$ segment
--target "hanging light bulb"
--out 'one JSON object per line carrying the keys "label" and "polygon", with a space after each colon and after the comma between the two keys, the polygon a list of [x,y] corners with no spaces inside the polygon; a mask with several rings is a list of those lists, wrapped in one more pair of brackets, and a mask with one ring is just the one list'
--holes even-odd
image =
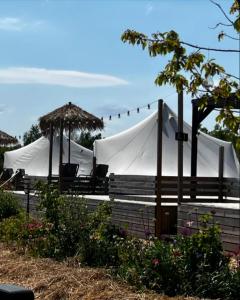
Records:
{"label": "hanging light bulb", "polygon": [[130,111],[127,111],[127,115],[129,116],[130,115]]}
{"label": "hanging light bulb", "polygon": [[109,120],[113,119],[112,118],[111,114],[109,117]]}
{"label": "hanging light bulb", "polygon": [[101,121],[103,122],[103,117],[101,117]]}
{"label": "hanging light bulb", "polygon": [[137,113],[139,113],[140,109],[138,107],[137,109]]}
{"label": "hanging light bulb", "polygon": [[120,112],[118,115],[118,118],[120,118]]}
{"label": "hanging light bulb", "polygon": [[150,104],[149,105],[148,103],[147,108],[150,109]]}

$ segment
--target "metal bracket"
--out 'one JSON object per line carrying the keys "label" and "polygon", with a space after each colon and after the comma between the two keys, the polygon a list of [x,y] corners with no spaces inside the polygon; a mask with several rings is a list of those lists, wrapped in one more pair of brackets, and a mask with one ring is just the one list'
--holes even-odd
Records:
{"label": "metal bracket", "polygon": [[188,134],[183,132],[176,132],[175,135],[175,140],[180,141],[182,141],[187,142],[188,140]]}

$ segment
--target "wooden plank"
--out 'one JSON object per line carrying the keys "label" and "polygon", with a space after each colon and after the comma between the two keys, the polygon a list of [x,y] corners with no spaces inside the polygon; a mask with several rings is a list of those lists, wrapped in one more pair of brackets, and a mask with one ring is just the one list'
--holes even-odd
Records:
{"label": "wooden plank", "polygon": [[115,199],[124,200],[139,202],[154,202],[156,201],[156,197],[152,197],[137,195],[133,195],[117,194],[119,195],[115,195]]}
{"label": "wooden plank", "polygon": [[109,176],[109,180],[112,181],[112,180],[121,181],[138,181],[142,182],[143,181],[152,181],[154,182],[156,180],[156,176],[140,175],[118,175],[114,174],[113,177]]}

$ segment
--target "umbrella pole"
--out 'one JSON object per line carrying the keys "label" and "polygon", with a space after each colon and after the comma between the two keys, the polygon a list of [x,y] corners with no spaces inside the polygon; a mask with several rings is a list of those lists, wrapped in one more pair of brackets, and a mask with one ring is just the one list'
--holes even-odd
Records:
{"label": "umbrella pole", "polygon": [[49,139],[50,139],[49,143],[50,141],[49,150],[49,168],[48,181],[49,185],[51,183],[52,175],[52,161],[53,145],[53,126],[51,122],[50,126]]}
{"label": "umbrella pole", "polygon": [[61,194],[62,188],[62,164],[63,158],[62,160],[63,152],[63,122],[61,119],[60,124],[60,134],[59,139],[60,137],[59,144],[59,190]]}
{"label": "umbrella pole", "polygon": [[70,143],[71,129],[70,121],[69,123],[69,133],[68,148],[68,162],[70,165],[70,152],[71,154],[70,146],[71,148]]}

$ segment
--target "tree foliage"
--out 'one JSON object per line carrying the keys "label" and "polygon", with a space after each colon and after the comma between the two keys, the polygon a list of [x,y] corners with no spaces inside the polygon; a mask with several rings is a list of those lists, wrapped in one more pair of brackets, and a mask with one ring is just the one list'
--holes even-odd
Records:
{"label": "tree foliage", "polygon": [[38,125],[32,125],[30,129],[28,130],[30,131],[25,132],[23,136],[23,140],[24,146],[25,146],[35,141],[41,137],[42,135],[40,129]]}
{"label": "tree foliage", "polygon": [[[184,91],[193,97],[201,99],[199,107],[203,108],[210,96],[217,102],[220,99],[226,99],[234,93],[239,102],[240,100],[239,77],[227,73],[224,68],[213,59],[207,59],[202,50],[220,51],[228,53],[240,53],[240,49],[224,49],[208,48],[183,41],[176,31],[171,30],[167,32],[161,32],[153,33],[150,37],[137,31],[128,29],[122,35],[122,41],[133,45],[137,45],[141,46],[143,50],[146,49],[151,57],[162,56],[170,57],[169,61],[156,77],[155,84],[160,86],[168,84],[176,88],[177,92]],[[230,36],[222,30],[218,36],[219,41],[227,37],[233,38],[239,41],[240,27],[240,18],[239,14],[240,6],[240,1],[234,0],[231,6],[228,15],[217,2],[210,1],[221,10],[226,20],[226,23],[219,23],[214,27],[227,26],[232,27],[236,37]],[[240,130],[240,117],[232,109],[231,104],[227,104],[219,113],[216,120],[220,122],[235,134]],[[240,142],[238,139],[237,144],[240,148]],[[214,85],[213,82],[219,82]]]}
{"label": "tree foliage", "polygon": [[101,133],[94,135],[93,136],[90,132],[82,131],[80,135],[78,137],[74,137],[75,142],[79,144],[84,147],[85,147],[91,150],[93,149],[93,145],[95,140],[100,139],[102,138]]}
{"label": "tree foliage", "polygon": [[214,129],[209,131],[208,129],[204,127],[200,127],[200,129],[201,131],[210,135],[214,137],[222,140],[227,141],[232,143],[236,151],[237,156],[240,161],[240,150],[237,146],[238,137],[237,134],[233,133],[232,131],[225,127],[225,128],[219,124],[215,124]]}

